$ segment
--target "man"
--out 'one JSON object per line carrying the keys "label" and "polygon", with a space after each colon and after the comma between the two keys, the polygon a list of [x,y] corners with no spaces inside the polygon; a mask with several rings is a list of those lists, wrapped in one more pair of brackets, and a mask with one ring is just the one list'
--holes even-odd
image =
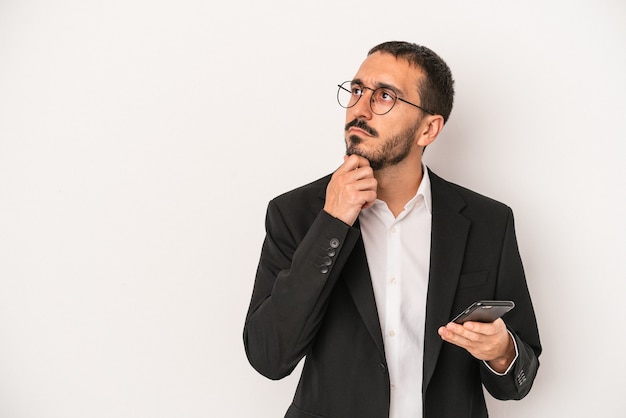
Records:
{"label": "man", "polygon": [[[244,331],[245,350],[253,367],[267,378],[278,379],[290,374],[303,357],[307,357],[297,391],[285,417],[376,418],[487,417],[482,385],[497,399],[520,399],[528,393],[537,372],[541,348],[534,313],[518,251],[511,210],[504,205],[441,179],[422,165],[423,149],[435,140],[449,117],[454,95],[453,80],[448,66],[430,49],[405,42],[387,42],[373,48],[352,80],[339,86],[338,100],[346,110],[346,157],[335,173],[271,200],[267,211],[266,234]],[[469,322],[459,325],[448,321],[476,300],[514,300],[516,307],[503,317],[490,323]]]}

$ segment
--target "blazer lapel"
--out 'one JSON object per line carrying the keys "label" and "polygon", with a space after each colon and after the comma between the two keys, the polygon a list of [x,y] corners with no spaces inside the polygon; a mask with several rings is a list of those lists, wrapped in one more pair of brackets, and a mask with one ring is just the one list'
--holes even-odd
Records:
{"label": "blazer lapel", "polygon": [[[359,237],[343,269],[342,281],[348,289],[352,297],[356,307],[370,335],[374,341],[379,351],[384,358],[384,349],[382,333],[379,320],[373,288],[363,241],[361,236]],[[325,201],[326,184],[318,195]],[[358,218],[353,227],[359,229]]]}
{"label": "blazer lapel", "polygon": [[[375,342],[382,356],[384,357],[384,348],[381,328],[372,284],[363,241],[361,236],[357,241],[347,262],[344,268],[344,272],[350,272],[344,276],[344,282],[348,288],[369,333]],[[358,219],[355,225],[358,228]]]}
{"label": "blazer lapel", "polygon": [[443,342],[437,332],[439,327],[448,323],[451,317],[452,306],[461,271],[465,247],[470,224],[469,220],[459,213],[465,205],[465,201],[444,181],[429,170],[432,194],[432,220],[430,268],[426,310],[423,391],[424,393],[434,372],[440,350]]}

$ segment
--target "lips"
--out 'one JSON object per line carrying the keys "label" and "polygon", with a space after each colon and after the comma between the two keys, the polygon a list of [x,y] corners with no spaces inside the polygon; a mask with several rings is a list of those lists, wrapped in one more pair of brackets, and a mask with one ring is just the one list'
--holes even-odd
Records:
{"label": "lips", "polygon": [[362,129],[354,127],[349,127],[351,128],[348,128],[347,132],[353,134],[365,134],[369,136],[372,135],[369,133]]}
{"label": "lips", "polygon": [[366,122],[360,119],[356,119],[346,124],[345,128],[346,132],[351,132],[356,134],[360,133],[364,133],[371,136],[375,137],[379,136],[375,129],[371,128]]}

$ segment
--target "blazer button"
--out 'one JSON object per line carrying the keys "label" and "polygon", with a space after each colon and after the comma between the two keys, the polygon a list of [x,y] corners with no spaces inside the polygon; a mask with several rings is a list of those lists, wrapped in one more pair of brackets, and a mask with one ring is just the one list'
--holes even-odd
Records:
{"label": "blazer button", "polygon": [[323,264],[326,266],[330,266],[332,263],[332,261],[330,257],[324,257],[323,260]]}
{"label": "blazer button", "polygon": [[334,248],[330,247],[327,250],[327,255],[331,257],[334,257],[336,254],[336,250]]}
{"label": "blazer button", "polygon": [[386,373],[387,373],[387,368],[384,363],[380,363],[379,366],[380,366],[381,372]]}
{"label": "blazer button", "polygon": [[320,271],[322,274],[326,274],[330,271],[329,270],[328,266],[324,265],[320,267]]}
{"label": "blazer button", "polygon": [[332,238],[329,243],[331,248],[338,248],[339,246],[339,240],[336,238]]}

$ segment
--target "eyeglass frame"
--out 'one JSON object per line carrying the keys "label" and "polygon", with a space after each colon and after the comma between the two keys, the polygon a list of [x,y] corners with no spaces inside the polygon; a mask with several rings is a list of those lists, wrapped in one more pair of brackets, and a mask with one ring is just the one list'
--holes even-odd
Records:
{"label": "eyeglass frame", "polygon": [[[437,114],[423,107],[406,100],[398,96],[397,92],[393,89],[387,86],[383,86],[373,89],[369,87],[356,83],[356,84],[361,87],[362,91],[366,89],[372,91],[372,97],[377,90],[384,89],[389,90],[393,93],[395,97],[394,102],[390,108],[386,112],[382,113],[376,113],[372,106],[372,101],[370,98],[370,108],[374,114],[381,116],[389,113],[394,107],[398,100],[405,103],[413,106],[431,115]],[[352,80],[348,80],[338,85],[337,100],[341,107],[346,109],[354,107],[360,100],[363,96],[363,92],[360,94],[358,99],[350,106],[346,106],[342,105],[339,99],[339,95],[342,89],[343,90],[351,94],[353,92],[342,86],[347,83],[355,83]]]}

